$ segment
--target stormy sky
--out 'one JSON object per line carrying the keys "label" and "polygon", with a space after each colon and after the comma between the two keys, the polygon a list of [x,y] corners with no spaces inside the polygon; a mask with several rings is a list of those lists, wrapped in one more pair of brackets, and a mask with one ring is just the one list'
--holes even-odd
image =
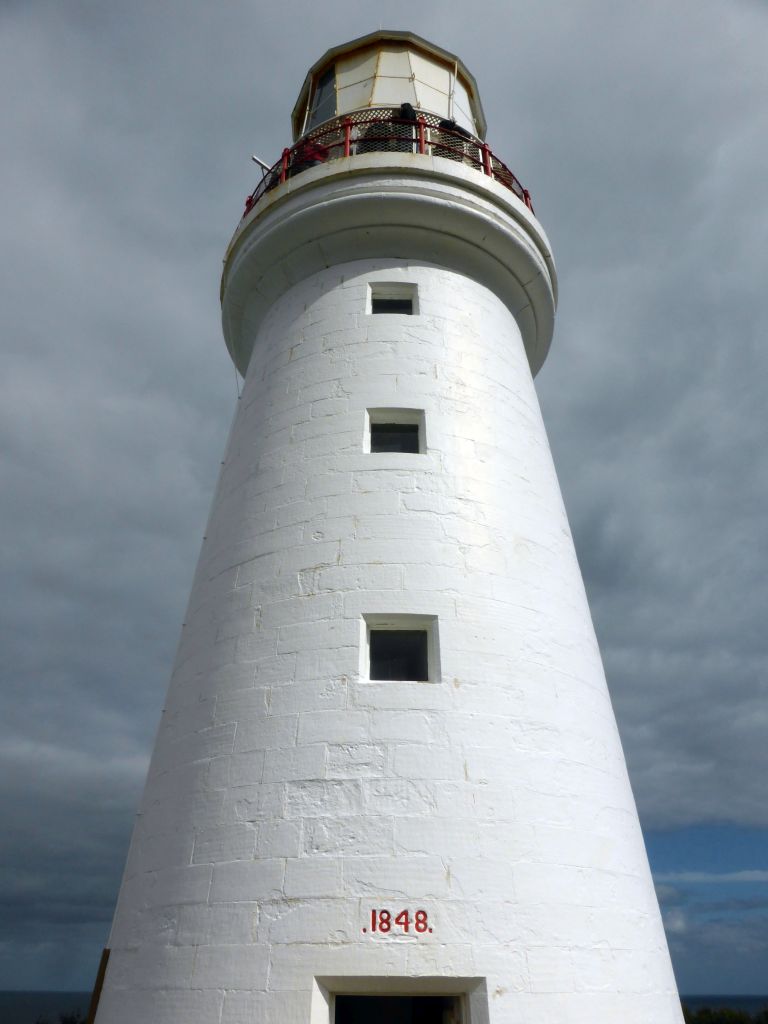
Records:
{"label": "stormy sky", "polygon": [[768,956],[768,785],[766,461],[768,174],[768,4],[763,0],[537,0],[536,4],[354,1],[260,3],[255,0],[130,0],[0,0],[2,315],[0,543],[0,988],[90,989],[107,931],[236,393],[236,379],[220,334],[218,291],[222,254],[256,178],[251,152],[272,163],[289,140],[289,115],[307,68],[329,47],[382,26],[414,31],[461,55],[480,83],[492,147],[529,189],[558,261],[561,295],[554,345],[537,384],[594,616],[682,992],[764,992]]}

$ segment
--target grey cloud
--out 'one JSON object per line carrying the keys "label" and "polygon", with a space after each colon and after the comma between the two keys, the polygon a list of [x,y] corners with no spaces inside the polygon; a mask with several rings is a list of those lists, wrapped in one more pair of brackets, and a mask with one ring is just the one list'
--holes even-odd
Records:
{"label": "grey cloud", "polygon": [[[235,396],[234,376],[221,339],[217,302],[221,256],[255,178],[250,152],[272,161],[288,140],[288,116],[306,69],[327,46],[377,27],[381,14],[372,4],[337,6],[140,2],[119,6],[91,2],[7,4],[0,10],[0,86],[12,100],[0,115],[6,155],[0,167],[4,251],[10,255],[2,296],[4,369],[0,382],[2,526],[0,611],[5,670],[0,705],[6,914],[16,958],[6,951],[6,985],[24,961],[32,987],[37,964],[59,980],[91,978],[103,942]],[[460,53],[480,82],[493,148],[530,188],[558,260],[562,291],[556,339],[538,385],[644,823],[662,826],[714,820],[766,825],[766,608],[765,312],[766,8],[736,0],[634,5],[484,4],[481,10],[395,1],[386,17]],[[680,957],[704,948],[689,928]],[[50,919],[47,939],[28,922]]]}

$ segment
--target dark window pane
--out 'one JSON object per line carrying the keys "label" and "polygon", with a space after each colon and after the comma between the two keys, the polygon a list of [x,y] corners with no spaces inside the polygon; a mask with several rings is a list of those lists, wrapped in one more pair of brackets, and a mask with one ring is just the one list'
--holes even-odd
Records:
{"label": "dark window pane", "polygon": [[419,453],[419,424],[371,423],[371,452],[396,452]]}
{"label": "dark window pane", "polygon": [[413,315],[413,298],[384,298],[372,296],[372,314],[402,314]]}
{"label": "dark window pane", "polygon": [[337,995],[335,1001],[335,1024],[442,1024],[446,1019],[446,1012],[453,1009],[455,1015],[449,1019],[458,1020],[457,997],[426,996],[347,996]]}
{"label": "dark window pane", "polygon": [[370,629],[370,679],[375,680],[391,680],[428,681],[428,639],[426,630],[382,630]]}
{"label": "dark window pane", "polygon": [[336,115],[335,67],[330,67],[320,78],[316,86],[311,111],[307,128],[309,129]]}

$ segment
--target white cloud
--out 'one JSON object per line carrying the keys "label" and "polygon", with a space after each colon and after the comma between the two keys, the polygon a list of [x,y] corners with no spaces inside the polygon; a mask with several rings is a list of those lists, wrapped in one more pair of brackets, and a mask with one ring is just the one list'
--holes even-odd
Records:
{"label": "white cloud", "polygon": [[768,882],[768,870],[740,870],[742,871],[720,873],[712,872],[694,872],[690,871],[658,873],[654,875],[654,880],[658,883],[669,885],[701,884],[708,885],[758,883]]}
{"label": "white cloud", "polygon": [[672,908],[664,913],[663,918],[664,926],[667,934],[676,936],[685,934],[688,929],[688,922],[685,912],[680,908]]}

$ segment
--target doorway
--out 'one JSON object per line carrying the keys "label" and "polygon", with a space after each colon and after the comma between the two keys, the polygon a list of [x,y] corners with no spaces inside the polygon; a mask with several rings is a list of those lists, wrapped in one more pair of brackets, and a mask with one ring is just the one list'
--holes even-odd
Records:
{"label": "doorway", "polygon": [[456,995],[448,996],[422,995],[408,996],[336,995],[335,1000],[335,1024],[463,1024],[462,999]]}

